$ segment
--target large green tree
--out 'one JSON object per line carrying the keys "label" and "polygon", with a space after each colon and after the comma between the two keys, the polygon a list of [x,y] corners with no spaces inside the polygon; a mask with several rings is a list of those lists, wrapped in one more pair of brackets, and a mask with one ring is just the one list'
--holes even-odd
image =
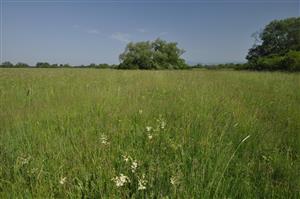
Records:
{"label": "large green tree", "polygon": [[124,52],[119,56],[121,62],[118,68],[125,69],[179,69],[186,68],[187,66],[184,59],[181,58],[181,56],[184,52],[184,50],[178,48],[177,43],[173,42],[169,42],[159,39],[154,40],[156,41],[150,42],[151,41],[132,43],[132,42],[127,45]]}
{"label": "large green tree", "polygon": [[248,54],[246,58],[247,58],[250,63],[256,63],[260,57],[264,57],[277,55],[282,56],[291,51],[300,51],[300,17],[295,18],[289,18],[281,20],[275,20],[271,22],[264,28],[262,32],[258,33],[258,42],[250,49]]}

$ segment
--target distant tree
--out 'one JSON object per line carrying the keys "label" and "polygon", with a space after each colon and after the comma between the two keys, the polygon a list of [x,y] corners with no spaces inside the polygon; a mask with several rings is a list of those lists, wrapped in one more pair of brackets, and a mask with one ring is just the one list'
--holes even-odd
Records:
{"label": "distant tree", "polygon": [[257,41],[249,51],[246,58],[249,62],[249,63],[253,65],[257,65],[257,62],[260,57],[265,57],[273,55],[277,55],[281,56],[286,54],[291,50],[296,51],[300,51],[300,17],[296,18],[289,18],[281,20],[275,20],[271,22],[264,28],[262,32],[259,32]]}
{"label": "distant tree", "polygon": [[108,64],[105,63],[101,64],[100,64],[96,67],[104,69],[106,68],[110,68],[112,67]]}
{"label": "distant tree", "polygon": [[38,62],[36,65],[37,68],[48,68],[52,66],[48,63],[46,62]]}
{"label": "distant tree", "polygon": [[98,66],[96,64],[92,63],[90,64],[86,67],[92,68],[96,68]]}
{"label": "distant tree", "polygon": [[171,42],[169,43],[165,41],[160,39],[156,39],[155,41],[151,42],[149,41],[133,43],[132,42],[127,45],[125,50],[119,57],[121,62],[119,66],[120,69],[177,69],[186,68],[187,66],[184,60],[180,57],[184,52],[184,50],[178,48],[176,43]]}
{"label": "distant tree", "polygon": [[29,65],[25,63],[20,62],[18,63],[13,67],[20,68],[25,68],[29,67]]}
{"label": "distant tree", "polygon": [[63,64],[63,66],[61,67],[66,68],[70,68],[72,66],[68,64]]}
{"label": "distant tree", "polygon": [[11,63],[12,62],[6,61],[2,63],[1,66],[1,67],[6,68],[11,68],[15,66]]}

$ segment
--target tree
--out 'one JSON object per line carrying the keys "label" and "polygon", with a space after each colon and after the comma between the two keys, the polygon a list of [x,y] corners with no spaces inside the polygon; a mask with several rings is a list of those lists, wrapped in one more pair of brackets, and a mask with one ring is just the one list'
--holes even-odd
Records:
{"label": "tree", "polygon": [[273,55],[277,55],[282,56],[289,52],[291,50],[300,51],[300,17],[296,18],[291,18],[280,20],[275,20],[269,23],[259,35],[259,44],[254,44],[254,46],[250,49],[246,58],[249,62],[255,65],[260,57],[265,57]]}
{"label": "tree", "polygon": [[37,68],[49,68],[51,65],[49,63],[45,62],[38,62],[36,65]]}
{"label": "tree", "polygon": [[15,67],[18,68],[25,68],[29,67],[29,65],[25,63],[20,62],[16,64]]}
{"label": "tree", "polygon": [[173,42],[169,43],[165,41],[160,39],[156,39],[155,41],[151,42],[149,41],[133,43],[132,42],[127,45],[124,52],[119,56],[121,62],[119,66],[120,69],[177,69],[186,68],[187,66],[184,60],[180,57],[184,52],[184,50],[178,48],[177,43]]}
{"label": "tree", "polygon": [[15,66],[10,62],[8,61],[4,62],[1,64],[1,67],[6,68],[10,68]]}

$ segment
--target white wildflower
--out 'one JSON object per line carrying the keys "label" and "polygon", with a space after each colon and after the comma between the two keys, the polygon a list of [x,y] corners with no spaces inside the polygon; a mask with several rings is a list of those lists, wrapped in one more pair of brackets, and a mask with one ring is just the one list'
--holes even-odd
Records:
{"label": "white wildflower", "polygon": [[131,170],[133,174],[136,170],[138,166],[138,163],[135,161],[133,161],[131,166]]}
{"label": "white wildflower", "polygon": [[178,180],[177,177],[173,176],[170,178],[170,182],[173,186],[174,185],[178,184]]}
{"label": "white wildflower", "polygon": [[139,112],[139,114],[142,114],[143,112],[144,111],[140,109]]}
{"label": "white wildflower", "polygon": [[18,157],[18,160],[17,161],[23,166],[29,164],[29,163],[31,159],[31,158],[29,155],[26,159],[26,157]]}
{"label": "white wildflower", "polygon": [[153,135],[152,134],[148,134],[148,138],[150,141],[153,137]]}
{"label": "white wildflower", "polygon": [[102,144],[105,145],[109,144],[108,139],[106,135],[102,135],[100,139]]}
{"label": "white wildflower", "polygon": [[152,128],[151,126],[146,126],[146,131],[149,132],[153,129]]}
{"label": "white wildflower", "polygon": [[161,129],[164,129],[166,125],[166,122],[165,121],[161,121]]}
{"label": "white wildflower", "polygon": [[121,187],[125,185],[125,184],[130,182],[130,181],[129,177],[126,176],[121,173],[120,176],[116,176],[116,177],[112,179],[115,183],[117,187]]}
{"label": "white wildflower", "polygon": [[132,158],[130,156],[124,155],[123,154],[123,158],[125,162],[130,162],[128,161]]}
{"label": "white wildflower", "polygon": [[62,177],[59,182],[61,185],[65,184],[67,179],[67,177]]}
{"label": "white wildflower", "polygon": [[147,180],[145,179],[145,175],[143,175],[142,178],[139,178],[138,183],[138,190],[145,190],[146,188]]}

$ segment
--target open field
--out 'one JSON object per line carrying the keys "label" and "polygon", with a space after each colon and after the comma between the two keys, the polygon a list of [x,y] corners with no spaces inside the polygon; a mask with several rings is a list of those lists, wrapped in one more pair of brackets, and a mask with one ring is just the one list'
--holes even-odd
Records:
{"label": "open field", "polygon": [[164,198],[300,198],[300,74],[279,73],[192,70],[180,71],[128,71],[85,69],[0,69],[0,198]]}

